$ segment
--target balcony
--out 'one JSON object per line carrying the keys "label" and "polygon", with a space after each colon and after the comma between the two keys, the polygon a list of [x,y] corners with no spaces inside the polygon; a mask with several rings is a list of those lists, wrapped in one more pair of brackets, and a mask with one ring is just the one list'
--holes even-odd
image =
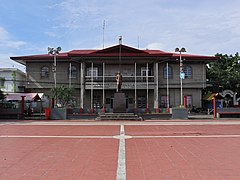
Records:
{"label": "balcony", "polygon": [[[135,82],[135,77],[133,76],[123,76],[122,78],[122,82]],[[104,82],[116,82],[116,77],[114,76],[104,76]],[[147,83],[147,77],[145,76],[136,76],[136,82],[140,82],[145,83],[143,82]],[[103,82],[103,76],[96,76],[94,77],[93,78],[93,82]],[[85,78],[85,82],[90,82],[92,81],[92,77],[90,76],[86,76]],[[149,83],[154,82],[154,76],[148,76],[148,81]]]}
{"label": "balcony", "polygon": [[[88,89],[92,89],[90,88],[97,89],[103,89],[103,77],[101,76],[99,76],[91,78],[91,76],[86,76],[85,79],[85,88]],[[147,83],[149,89],[154,89],[154,76],[148,76],[148,84],[147,82],[147,78],[144,76],[138,76],[137,75],[136,80],[137,89],[147,89]],[[124,76],[122,80],[122,89],[128,90],[127,89],[131,90],[135,88],[135,77],[133,76]],[[104,88],[107,89],[116,89],[116,81],[115,76],[105,76],[104,79]]]}

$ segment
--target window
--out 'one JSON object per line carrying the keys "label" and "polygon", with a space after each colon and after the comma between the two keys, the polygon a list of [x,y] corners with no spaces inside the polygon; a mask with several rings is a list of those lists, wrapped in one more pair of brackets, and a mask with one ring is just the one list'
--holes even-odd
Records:
{"label": "window", "polygon": [[137,98],[138,104],[138,108],[146,108],[146,97],[144,96],[140,96]]}
{"label": "window", "polygon": [[97,77],[98,75],[98,68],[97,67],[93,67],[92,69],[92,67],[88,67],[87,70],[87,76],[91,76],[90,77],[92,76],[92,71],[93,73],[93,77]]}
{"label": "window", "polygon": [[183,70],[185,74],[185,78],[190,79],[188,78],[192,78],[192,68],[190,66],[187,66],[183,67]]}
{"label": "window", "polygon": [[148,72],[148,76],[151,76],[152,72],[151,74],[151,68],[148,67],[148,70],[147,67],[141,67],[141,76],[147,76],[147,72]]}
{"label": "window", "polygon": [[[75,79],[77,78],[77,70],[76,66],[71,66],[71,68],[69,66],[69,72],[70,74],[69,75],[70,78]],[[71,73],[70,73],[70,69],[71,69]]]}
{"label": "window", "polygon": [[160,103],[160,107],[162,108],[166,108],[167,106],[167,96],[161,96]]}
{"label": "window", "polygon": [[93,108],[96,109],[100,109],[101,108],[100,103],[100,96],[94,96],[93,99]]}
{"label": "window", "polygon": [[49,78],[49,67],[45,66],[44,65],[41,69],[41,75],[40,73],[41,78]]}
{"label": "window", "polygon": [[186,98],[187,103],[186,101],[187,104],[188,109],[189,108],[192,107],[192,96],[191,95],[187,95]]}
{"label": "window", "polygon": [[106,98],[106,104],[110,104],[111,103],[111,99],[110,98]]}
{"label": "window", "polygon": [[129,104],[133,104],[134,102],[133,98],[129,98]]}
{"label": "window", "polygon": [[[172,67],[170,66],[168,66],[168,78],[172,78]],[[164,69],[164,77],[166,80],[167,76],[167,66],[165,66]]]}

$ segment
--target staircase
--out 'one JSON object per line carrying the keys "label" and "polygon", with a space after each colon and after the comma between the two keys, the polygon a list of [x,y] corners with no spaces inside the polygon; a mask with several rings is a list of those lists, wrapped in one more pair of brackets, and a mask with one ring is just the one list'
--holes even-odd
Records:
{"label": "staircase", "polygon": [[140,121],[144,119],[136,114],[132,113],[101,113],[101,115],[100,113],[96,119],[97,120],[140,120]]}

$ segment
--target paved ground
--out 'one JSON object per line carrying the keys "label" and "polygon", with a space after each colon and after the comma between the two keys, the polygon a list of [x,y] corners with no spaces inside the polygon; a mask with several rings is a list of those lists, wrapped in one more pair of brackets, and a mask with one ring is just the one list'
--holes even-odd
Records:
{"label": "paved ground", "polygon": [[30,121],[0,122],[0,180],[48,179],[53,180],[83,179],[104,180],[124,179],[135,180],[187,179],[191,180],[200,179],[215,179],[219,180],[224,179],[240,179],[240,120],[199,120],[173,121],[169,120],[165,121],[146,121],[142,122],[126,121],[106,121],[102,122],[92,121]]}

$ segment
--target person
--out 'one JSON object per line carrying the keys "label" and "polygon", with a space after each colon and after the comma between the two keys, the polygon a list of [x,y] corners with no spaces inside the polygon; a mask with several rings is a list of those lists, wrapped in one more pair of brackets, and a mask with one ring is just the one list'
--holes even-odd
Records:
{"label": "person", "polygon": [[119,71],[116,75],[116,79],[117,85],[116,92],[120,92],[121,90],[122,80],[122,76],[120,72]]}

